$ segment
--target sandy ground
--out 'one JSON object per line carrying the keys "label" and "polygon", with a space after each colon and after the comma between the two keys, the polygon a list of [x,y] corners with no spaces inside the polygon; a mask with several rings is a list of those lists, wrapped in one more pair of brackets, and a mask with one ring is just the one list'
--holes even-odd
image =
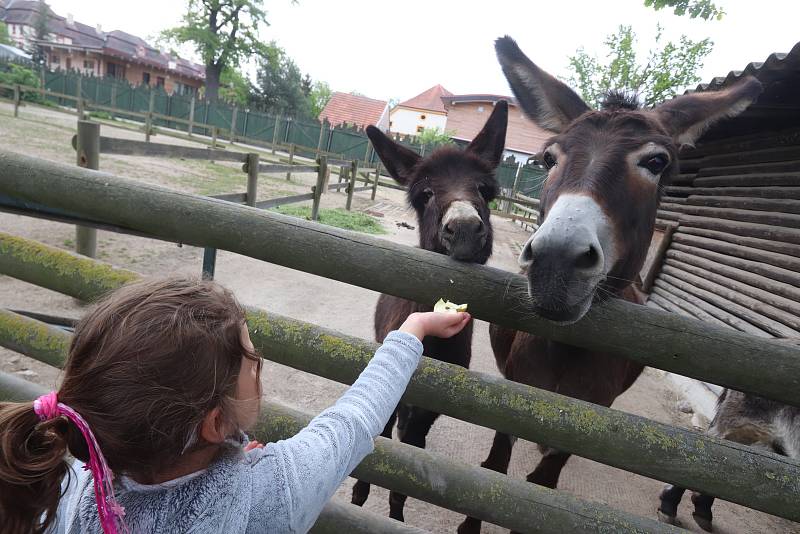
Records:
{"label": "sandy ground", "polygon": [[[222,251],[217,260],[217,280],[233,290],[242,302],[372,340],[372,314],[378,293]],[[585,499],[601,502],[632,513],[653,517],[663,483],[573,456],[562,473],[560,489]],[[245,176],[230,165],[103,155],[100,169],[189,191],[210,194],[245,190]],[[12,119],[9,105],[0,104],[0,134],[10,150],[73,164],[76,158],[69,144],[75,125],[75,117],[47,110],[23,107],[20,119]],[[147,274],[182,273],[199,276],[202,256],[201,249],[99,231],[98,252],[100,259]],[[264,391],[267,396],[313,413],[330,404],[344,390],[342,385],[268,362],[264,369]],[[690,416],[676,409],[680,399],[659,370],[648,369],[630,390],[616,401],[614,408],[678,426],[690,427]],[[428,437],[429,449],[477,466],[486,457],[494,431],[447,417],[440,417]],[[72,299],[0,275],[0,306],[79,318],[83,308]],[[382,187],[375,202],[365,192],[355,195],[354,209],[379,212],[389,240],[410,245],[416,244],[416,232],[397,225],[402,222],[417,226],[412,213],[405,207],[402,193]],[[716,533],[800,533],[800,525],[719,500],[714,508]],[[1,230],[67,249],[74,248],[74,228],[67,225],[0,213]],[[494,218],[495,252],[489,264],[503,269],[516,270],[516,254],[528,234],[509,221]],[[406,506],[406,521],[434,532],[454,532],[462,516],[410,498]],[[0,348],[0,369],[51,387],[58,382],[58,371]],[[309,190],[313,175],[297,176],[288,184],[282,175],[262,179],[258,187],[262,199]],[[497,374],[489,344],[487,323],[476,322],[472,369]],[[536,466],[539,454],[534,444],[518,440],[509,471],[511,477],[522,478]],[[380,514],[388,514],[388,491],[375,487],[366,506]],[[102,135],[142,140],[142,133],[103,126]],[[684,526],[701,533],[690,517],[691,506],[687,493],[679,517]],[[344,194],[325,195],[323,207],[343,207]],[[340,489],[339,496],[348,500],[352,483],[349,479]],[[179,144],[192,144],[161,135],[155,141]],[[498,527],[485,524],[483,532],[506,532]]]}

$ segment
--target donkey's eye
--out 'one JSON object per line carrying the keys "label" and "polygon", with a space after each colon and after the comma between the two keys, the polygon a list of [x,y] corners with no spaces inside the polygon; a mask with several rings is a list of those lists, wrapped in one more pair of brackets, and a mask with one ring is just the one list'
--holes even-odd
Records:
{"label": "donkey's eye", "polygon": [[666,167],[669,163],[669,159],[666,155],[660,154],[655,155],[651,155],[644,158],[640,161],[639,166],[645,168],[654,175],[659,175]]}
{"label": "donkey's eye", "polygon": [[421,202],[426,203],[434,196],[434,194],[433,190],[429,188],[426,188],[420,193],[419,198]]}
{"label": "donkey's eye", "polygon": [[545,152],[543,155],[543,160],[544,164],[547,169],[550,169],[557,164],[557,162],[554,156],[549,152]]}

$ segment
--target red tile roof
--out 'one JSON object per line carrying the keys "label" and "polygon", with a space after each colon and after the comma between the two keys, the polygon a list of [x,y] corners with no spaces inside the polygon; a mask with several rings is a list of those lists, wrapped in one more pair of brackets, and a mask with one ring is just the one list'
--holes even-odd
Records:
{"label": "red tile roof", "polygon": [[445,113],[446,111],[441,97],[449,97],[454,95],[442,86],[438,84],[410,99],[400,103],[398,106],[407,107],[424,110]]}
{"label": "red tile roof", "polygon": [[369,125],[377,125],[388,105],[387,101],[373,99],[362,96],[338,92],[334,92],[329,101],[319,116],[320,121],[327,120],[333,127],[345,123],[365,127]]}

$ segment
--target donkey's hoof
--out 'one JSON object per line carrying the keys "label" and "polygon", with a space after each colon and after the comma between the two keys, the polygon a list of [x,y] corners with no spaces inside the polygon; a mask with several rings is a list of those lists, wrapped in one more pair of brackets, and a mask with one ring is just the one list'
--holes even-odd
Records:
{"label": "donkey's hoof", "polygon": [[697,513],[693,513],[693,518],[697,525],[702,529],[707,532],[712,532],[713,530],[712,522],[712,518],[699,515]]}
{"label": "donkey's hoof", "polygon": [[658,508],[657,513],[658,520],[663,523],[673,525],[678,525],[678,523],[676,515],[669,515]]}
{"label": "donkey's hoof", "polygon": [[457,534],[479,534],[481,530],[481,520],[470,517],[467,517],[459,526],[457,530]]}
{"label": "donkey's hoof", "polygon": [[361,481],[357,481],[352,490],[351,503],[358,506],[363,506],[367,499],[370,493],[370,489],[369,485],[364,485]]}

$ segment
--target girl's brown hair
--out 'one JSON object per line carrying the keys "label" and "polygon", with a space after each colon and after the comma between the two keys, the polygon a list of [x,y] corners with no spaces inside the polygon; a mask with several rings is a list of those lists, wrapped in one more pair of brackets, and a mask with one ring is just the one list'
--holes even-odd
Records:
{"label": "girl's brown hair", "polygon": [[[206,414],[217,406],[229,414],[227,399],[234,397],[242,356],[260,361],[259,356],[243,347],[241,336],[245,313],[231,292],[212,282],[175,278],[140,281],[119,289],[99,302],[76,327],[57,400],[71,407],[88,422],[112,471],[145,480],[155,478],[160,471],[176,462]],[[88,461],[88,448],[79,430],[63,416],[41,423],[31,403],[0,403],[0,533],[44,532],[54,518],[60,496],[60,484],[67,470],[65,452],[84,462]]]}

